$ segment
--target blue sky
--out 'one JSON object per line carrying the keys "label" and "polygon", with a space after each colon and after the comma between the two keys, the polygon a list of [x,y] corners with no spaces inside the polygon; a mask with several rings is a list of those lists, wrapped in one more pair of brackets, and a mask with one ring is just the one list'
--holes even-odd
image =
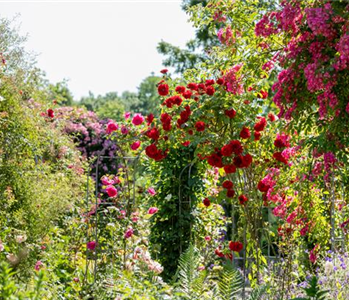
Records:
{"label": "blue sky", "polygon": [[115,1],[20,1],[0,2],[0,17],[12,18],[19,13],[16,24],[21,24],[21,34],[28,34],[27,50],[37,53],[38,66],[45,71],[49,80],[55,82],[68,78],[68,85],[77,100],[91,91],[95,94],[103,94],[107,92],[114,91],[121,93],[126,90],[135,91],[140,82],[152,72],[158,73],[162,66],[162,56],[156,52],[156,46],[162,39],[178,46],[184,46],[186,41],[194,37],[195,30],[188,21],[188,15],[181,10],[181,1],[170,0],[156,1],[137,0]]}

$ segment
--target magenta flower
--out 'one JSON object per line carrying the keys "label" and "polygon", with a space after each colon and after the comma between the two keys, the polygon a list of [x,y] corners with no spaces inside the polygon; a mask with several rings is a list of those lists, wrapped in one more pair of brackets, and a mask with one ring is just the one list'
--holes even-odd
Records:
{"label": "magenta flower", "polygon": [[125,112],[124,115],[125,120],[129,119],[131,114],[130,112]]}
{"label": "magenta flower", "polygon": [[101,181],[103,185],[107,185],[107,186],[111,185],[115,183],[114,180],[111,179],[106,176],[103,176],[101,180]]}
{"label": "magenta flower", "polygon": [[126,126],[122,126],[121,131],[122,134],[125,135],[129,132],[129,131]]}
{"label": "magenta flower", "polygon": [[92,251],[95,250],[95,249],[97,245],[96,241],[91,241],[87,243],[87,248]]}
{"label": "magenta flower", "polygon": [[141,125],[144,121],[145,119],[141,114],[137,113],[133,116],[132,123],[132,124],[136,126]]}
{"label": "magenta flower", "polygon": [[40,260],[36,262],[35,267],[34,267],[36,271],[38,271],[42,268],[43,264]]}
{"label": "magenta flower", "polygon": [[118,193],[117,189],[114,186],[110,185],[106,187],[106,191],[109,197],[116,197]]}
{"label": "magenta flower", "polygon": [[138,141],[134,142],[131,146],[131,149],[135,151],[136,150],[140,147],[141,143],[140,141]]}
{"label": "magenta flower", "polygon": [[125,233],[124,236],[125,240],[126,239],[130,238],[133,234],[134,233],[133,228],[128,228]]}
{"label": "magenta flower", "polygon": [[118,129],[118,125],[113,122],[114,121],[109,121],[107,125],[107,131],[106,129],[107,134],[113,133],[112,132],[117,130]]}
{"label": "magenta flower", "polygon": [[148,214],[152,215],[158,212],[158,208],[156,207],[150,207],[148,211]]}
{"label": "magenta flower", "polygon": [[150,195],[152,196],[156,195],[156,192],[154,188],[150,187],[151,188],[147,188],[149,189],[147,190]]}

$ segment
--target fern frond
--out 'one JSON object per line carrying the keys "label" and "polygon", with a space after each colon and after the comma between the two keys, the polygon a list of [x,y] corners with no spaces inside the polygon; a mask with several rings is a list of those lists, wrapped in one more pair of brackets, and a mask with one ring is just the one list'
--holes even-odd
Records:
{"label": "fern frond", "polygon": [[244,281],[242,276],[238,270],[234,268],[231,264],[226,264],[220,276],[218,284],[219,292],[220,296],[222,300],[236,300],[238,295],[239,295]]}

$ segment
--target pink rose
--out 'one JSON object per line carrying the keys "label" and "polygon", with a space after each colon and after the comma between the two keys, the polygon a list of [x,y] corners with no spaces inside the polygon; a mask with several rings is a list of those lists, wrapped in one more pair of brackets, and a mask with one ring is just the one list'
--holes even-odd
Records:
{"label": "pink rose", "polygon": [[141,115],[142,114],[136,113],[133,118],[132,120],[132,124],[136,126],[140,125],[144,122],[145,118]]}
{"label": "pink rose", "polygon": [[95,250],[97,244],[96,241],[91,241],[87,243],[87,248],[92,251]]}
{"label": "pink rose", "polygon": [[149,189],[147,190],[150,195],[153,196],[157,193],[156,192],[154,188],[150,187],[151,188],[147,188]]}
{"label": "pink rose", "polygon": [[141,143],[140,141],[138,141],[134,142],[131,146],[131,149],[135,151],[136,150],[140,147]]}
{"label": "pink rose", "polygon": [[34,267],[36,271],[38,271],[42,268],[43,264],[40,260],[36,262],[35,267]]}
{"label": "pink rose", "polygon": [[106,191],[109,197],[113,197],[117,196],[118,192],[116,188],[114,186],[110,185],[108,187],[107,185]]}
{"label": "pink rose", "polygon": [[148,211],[148,214],[152,215],[158,212],[158,208],[156,207],[150,207]]}
{"label": "pink rose", "polygon": [[128,228],[125,233],[124,236],[124,238],[128,239],[129,238],[133,235],[133,228]]}
{"label": "pink rose", "polygon": [[106,129],[107,134],[113,133],[112,132],[117,130],[118,129],[118,125],[113,122],[114,121],[109,121],[107,125],[107,131]]}
{"label": "pink rose", "polygon": [[126,126],[122,126],[121,131],[122,134],[125,135],[128,133],[128,130]]}
{"label": "pink rose", "polygon": [[131,114],[130,112],[125,112],[124,115],[125,120],[129,119]]}

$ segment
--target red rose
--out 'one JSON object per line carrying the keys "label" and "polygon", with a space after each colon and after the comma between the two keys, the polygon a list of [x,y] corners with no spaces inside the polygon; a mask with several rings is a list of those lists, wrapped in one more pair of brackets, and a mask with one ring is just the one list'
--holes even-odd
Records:
{"label": "red rose", "polygon": [[210,205],[211,204],[209,199],[208,198],[204,198],[203,203],[206,207],[209,207]]}
{"label": "red rose", "polygon": [[276,118],[274,114],[270,113],[268,114],[268,118],[271,122],[275,121]]}
{"label": "red rose", "polygon": [[219,168],[223,167],[222,158],[218,154],[214,153],[207,157],[207,160],[208,164],[214,167],[218,167]]}
{"label": "red rose", "polygon": [[158,91],[159,95],[164,96],[168,95],[169,93],[169,86],[166,84],[160,84],[158,87]]}
{"label": "red rose", "polygon": [[189,83],[187,86],[188,89],[197,91],[198,89],[198,85],[195,83]]}
{"label": "red rose", "polygon": [[240,137],[243,139],[247,139],[251,137],[251,134],[249,128],[248,128],[244,126],[241,131],[240,133]]}
{"label": "red rose", "polygon": [[243,244],[240,242],[234,242],[230,241],[229,244],[229,249],[232,251],[236,252],[240,252],[243,248]]}
{"label": "red rose", "polygon": [[182,94],[185,99],[190,99],[192,95],[192,92],[189,90],[185,90],[187,91],[183,92],[183,94]]}
{"label": "red rose", "polygon": [[198,132],[201,132],[205,130],[205,123],[201,121],[197,121],[199,122],[196,122],[195,127]]}
{"label": "red rose", "polygon": [[235,173],[236,171],[236,167],[232,164],[230,165],[228,165],[224,166],[224,170],[226,174]]}
{"label": "red rose", "polygon": [[230,157],[232,155],[233,151],[233,146],[230,144],[226,144],[228,145],[223,146],[221,150],[222,155],[226,157]]}
{"label": "red rose", "polygon": [[228,189],[226,194],[228,198],[233,198],[235,195],[235,191],[233,189],[229,189],[229,191]]}
{"label": "red rose", "polygon": [[257,122],[254,126],[255,131],[260,132],[258,131],[263,131],[265,128],[267,124],[267,122],[265,118],[263,117],[261,117],[259,121],[260,122]]}
{"label": "red rose", "polygon": [[208,79],[208,81],[207,79],[205,85],[208,86],[214,85],[215,83],[216,82],[212,79]]}
{"label": "red rose", "polygon": [[239,201],[241,205],[244,205],[248,200],[248,198],[244,195],[240,195],[238,198]]}
{"label": "red rose", "polygon": [[165,74],[168,72],[168,69],[162,69],[160,72],[160,73]]}
{"label": "red rose", "polygon": [[217,84],[222,85],[224,84],[224,79],[222,78],[218,78],[216,82]]}
{"label": "red rose", "polygon": [[239,156],[234,157],[233,161],[234,165],[238,168],[243,168],[244,166],[243,157],[241,155],[237,155]]}
{"label": "red rose", "polygon": [[257,131],[255,132],[254,133],[254,140],[256,141],[260,140],[261,136],[261,133]]}
{"label": "red rose", "polygon": [[190,145],[190,141],[186,141],[181,144],[186,147]]}
{"label": "red rose", "polygon": [[262,181],[259,181],[259,182],[257,186],[258,190],[261,192],[267,192],[269,189],[270,188],[269,185],[264,184]]}
{"label": "red rose", "polygon": [[207,86],[207,87],[206,91],[207,95],[212,96],[215,92],[215,90],[213,86]]}
{"label": "red rose", "polygon": [[236,111],[233,109],[228,109],[230,110],[226,110],[224,111],[225,115],[229,117],[230,118],[234,118],[236,115]]}
{"label": "red rose", "polygon": [[237,155],[238,155],[242,154],[243,150],[243,148],[240,141],[236,140],[234,140],[230,142],[230,144],[232,147],[233,152]]}
{"label": "red rose", "polygon": [[157,154],[158,150],[156,145],[154,144],[152,144],[148,146],[145,149],[146,155],[151,158],[152,158]]}
{"label": "red rose", "polygon": [[154,119],[154,116],[151,112],[146,118],[148,125],[152,123]]}
{"label": "red rose", "polygon": [[48,109],[47,111],[47,115],[51,118],[54,118],[54,111],[52,109]]}
{"label": "red rose", "polygon": [[243,162],[243,166],[247,168],[248,167],[249,167],[252,162],[253,159],[251,155],[249,154],[247,154],[242,157]]}
{"label": "red rose", "polygon": [[288,163],[287,159],[283,156],[281,152],[275,152],[273,155],[273,156],[276,160],[281,162],[285,164],[289,164]]}
{"label": "red rose", "polygon": [[215,254],[220,257],[222,257],[220,258],[224,257],[224,254],[219,250],[221,249],[217,248],[215,250]]}
{"label": "red rose", "polygon": [[165,113],[161,114],[160,120],[161,120],[163,127],[164,130],[167,131],[171,130],[171,122],[172,118],[169,114]]}
{"label": "red rose", "polygon": [[222,183],[223,188],[228,189],[228,190],[233,188],[234,185],[232,184],[234,183],[229,180],[227,180]]}
{"label": "red rose", "polygon": [[154,140],[158,140],[160,136],[160,134],[157,128],[153,127],[155,128],[150,129],[146,134],[148,138],[149,136],[149,138]]}
{"label": "red rose", "polygon": [[175,89],[175,91],[181,94],[185,92],[185,90],[186,90],[184,86],[177,86]]}

